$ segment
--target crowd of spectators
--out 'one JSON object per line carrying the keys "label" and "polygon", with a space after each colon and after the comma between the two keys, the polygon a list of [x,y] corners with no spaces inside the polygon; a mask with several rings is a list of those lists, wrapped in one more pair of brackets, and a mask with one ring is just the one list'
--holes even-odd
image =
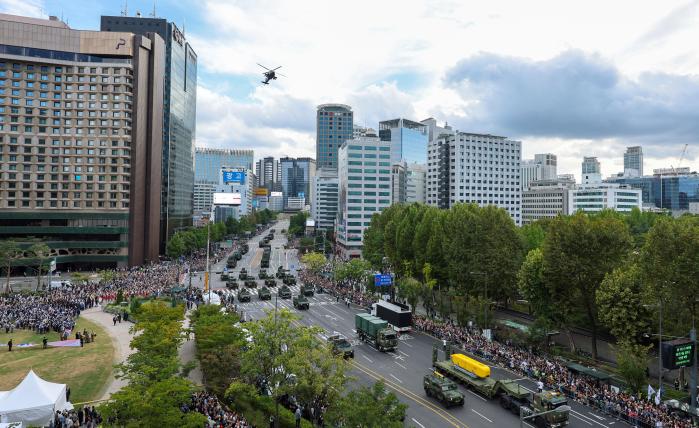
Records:
{"label": "crowd of spectators", "polygon": [[202,391],[194,394],[190,406],[186,406],[181,410],[186,411],[195,411],[205,415],[208,419],[208,426],[214,428],[252,428],[252,425],[247,422],[243,416],[229,410],[221,404],[216,396],[207,392]]}
{"label": "crowd of spectators", "polygon": [[53,418],[49,424],[49,428],[95,428],[102,423],[102,418],[96,410],[94,406],[85,406],[84,408],[61,411],[56,411]]}

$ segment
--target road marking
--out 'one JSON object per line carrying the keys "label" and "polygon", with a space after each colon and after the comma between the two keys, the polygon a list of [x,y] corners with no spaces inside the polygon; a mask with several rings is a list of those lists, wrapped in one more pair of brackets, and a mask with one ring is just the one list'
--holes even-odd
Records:
{"label": "road marking", "polygon": [[474,409],[471,409],[472,411],[483,418],[491,423],[493,423],[494,422],[479,412]]}
{"label": "road marking", "polygon": [[605,420],[605,418],[595,414],[591,412],[589,412],[587,413],[594,417],[600,420]]}
{"label": "road marking", "polygon": [[401,380],[392,374],[389,375],[392,377],[400,383],[404,383]]}
{"label": "road marking", "polygon": [[398,352],[406,357],[409,357],[409,355],[399,350],[398,351]]}
{"label": "road marking", "polygon": [[373,363],[373,361],[369,358],[364,355],[362,355],[362,357],[369,361],[371,363]]}
{"label": "road marking", "polygon": [[395,361],[394,360],[395,364],[396,364],[406,370],[407,370],[407,368],[401,364]]}
{"label": "road marking", "polygon": [[[571,414],[571,416],[576,417],[574,418],[578,419],[583,422],[588,424],[588,425],[592,426],[592,423],[582,418],[575,415],[576,414]],[[572,413],[576,413],[575,412],[571,410]]]}
{"label": "road marking", "polygon": [[404,345],[413,348],[411,347],[414,347],[406,342],[401,343]]}
{"label": "road marking", "polygon": [[488,400],[484,398],[479,395],[468,389],[466,389],[468,392],[482,400],[487,402]]}
{"label": "road marking", "polygon": [[589,425],[596,424],[604,427],[605,425],[591,418],[576,411],[571,409],[571,413],[575,414],[572,416],[579,415],[578,419],[580,419],[589,424]]}
{"label": "road marking", "polygon": [[425,428],[424,425],[423,425],[414,418],[411,418],[413,422],[414,422],[419,426],[422,428]]}

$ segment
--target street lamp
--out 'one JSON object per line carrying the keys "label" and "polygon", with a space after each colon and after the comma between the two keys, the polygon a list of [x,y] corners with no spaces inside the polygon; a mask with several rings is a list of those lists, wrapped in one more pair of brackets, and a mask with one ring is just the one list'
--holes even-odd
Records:
{"label": "street lamp", "polygon": [[662,373],[663,369],[662,364],[662,299],[659,300],[657,305],[642,305],[647,308],[658,307],[659,311],[659,326],[658,349],[658,364],[659,370],[658,377],[659,381],[658,386],[658,395],[662,389]]}
{"label": "street lamp", "polygon": [[570,412],[571,407],[567,405],[562,405],[551,410],[539,413],[535,413],[525,416],[524,413],[524,406],[520,406],[520,428],[524,427],[523,426],[523,422],[526,420],[552,413],[563,413]]}

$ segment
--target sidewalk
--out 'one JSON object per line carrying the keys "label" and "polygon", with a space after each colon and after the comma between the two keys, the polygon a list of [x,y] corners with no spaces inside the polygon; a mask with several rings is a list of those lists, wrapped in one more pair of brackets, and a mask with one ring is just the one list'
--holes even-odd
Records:
{"label": "sidewalk", "polygon": [[[188,374],[187,378],[196,385],[201,386],[203,385],[203,375],[198,361],[196,358],[196,349],[194,337],[193,333],[189,336],[189,340],[185,340],[180,347],[178,351],[180,362],[184,365],[193,361],[195,364],[194,368]],[[191,311],[187,311],[182,326],[184,330],[188,329],[190,325],[190,318],[189,318]]]}
{"label": "sidewalk", "polygon": [[[129,346],[131,340],[134,336],[130,333],[130,329],[133,324],[130,322],[123,321],[114,325],[112,319],[113,315],[105,312],[98,306],[86,310],[81,312],[81,316],[100,325],[106,330],[110,337],[114,346],[115,351],[114,356],[114,364],[118,364],[126,360],[133,351]],[[116,379],[114,376],[114,368],[102,395],[99,399],[104,400],[109,399],[113,393],[121,389],[127,382],[123,379]]]}

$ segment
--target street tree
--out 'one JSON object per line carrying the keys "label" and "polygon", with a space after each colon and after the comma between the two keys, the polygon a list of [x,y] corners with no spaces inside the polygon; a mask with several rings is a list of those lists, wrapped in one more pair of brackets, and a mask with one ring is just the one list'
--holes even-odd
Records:
{"label": "street tree", "polygon": [[37,261],[37,292],[41,287],[41,280],[42,270],[50,254],[50,249],[47,244],[41,243],[36,243],[31,246],[28,251]]}
{"label": "street tree", "polygon": [[618,217],[604,213],[592,216],[582,213],[578,213],[569,217],[557,217],[550,223],[544,243],[544,278],[551,300],[558,303],[558,314],[561,322],[569,333],[569,327],[575,323],[575,316],[583,316],[591,332],[592,350],[593,359],[597,357],[598,313],[595,294],[606,274],[626,261],[632,246],[632,240],[626,224]]}
{"label": "street tree", "polygon": [[334,271],[334,279],[337,281],[342,281],[347,280],[362,284],[366,281],[370,272],[371,266],[367,260],[354,258],[348,261],[335,264]]}
{"label": "street tree", "polygon": [[538,248],[534,248],[529,251],[522,264],[518,273],[518,283],[519,291],[523,297],[527,300],[532,311],[535,316],[550,323],[556,323],[556,319],[559,309],[557,303],[552,298],[544,280],[544,255],[542,249]]}
{"label": "street tree", "polygon": [[383,258],[385,256],[384,249],[384,227],[383,222],[385,219],[382,214],[375,213],[372,217],[368,228],[364,232],[362,252],[362,257],[370,263],[375,269],[379,269],[381,267]]}
{"label": "street tree", "polygon": [[186,246],[181,233],[175,233],[168,242],[166,248],[166,255],[172,259],[178,258],[186,253]]}
{"label": "street tree", "polygon": [[619,342],[623,342],[629,345],[637,344],[642,333],[648,331],[650,315],[644,305],[644,291],[641,281],[641,270],[634,264],[629,264],[618,268],[606,275],[595,295],[599,311],[600,321],[606,325]]}
{"label": "street tree", "polygon": [[303,255],[300,261],[305,264],[309,270],[315,273],[319,272],[322,268],[327,262],[326,258],[323,254],[316,252],[310,252]]}
{"label": "street tree", "polygon": [[646,371],[648,363],[648,353],[650,346],[644,346],[636,343],[620,342],[617,346],[617,353],[616,351],[618,372],[625,382],[628,388],[632,394],[641,393],[646,384]]}
{"label": "street tree", "polygon": [[330,409],[325,418],[330,426],[338,426],[360,428],[380,427],[385,428],[399,428],[404,426],[403,422],[407,405],[400,402],[393,392],[387,390],[384,383],[380,381],[369,387],[363,386],[350,392],[339,401],[338,405]]}
{"label": "street tree", "polygon": [[408,302],[411,307],[411,310],[414,315],[416,307],[419,300],[421,292],[421,289],[423,286],[418,280],[411,276],[401,277],[398,281],[398,285],[397,289],[399,297],[404,299]]}
{"label": "street tree", "polygon": [[10,281],[12,267],[15,261],[22,257],[23,252],[14,240],[5,240],[0,242],[0,265],[6,269],[6,282],[5,293],[8,294],[12,292]]}

